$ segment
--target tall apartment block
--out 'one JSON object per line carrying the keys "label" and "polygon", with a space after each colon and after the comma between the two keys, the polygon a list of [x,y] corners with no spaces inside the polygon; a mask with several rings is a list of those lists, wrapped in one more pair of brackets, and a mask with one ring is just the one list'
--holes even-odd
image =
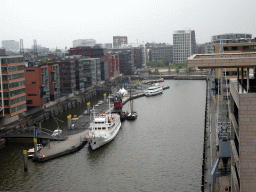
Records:
{"label": "tall apartment block", "polygon": [[151,60],[152,60],[156,61],[161,60],[167,65],[169,65],[169,63],[173,63],[173,46],[165,46],[161,47],[152,47],[151,50]]}
{"label": "tall apartment block", "polygon": [[59,69],[59,65],[57,64],[48,64],[49,81],[50,100],[53,101],[60,98],[60,80]]}
{"label": "tall apartment block", "polygon": [[27,107],[31,107],[42,106],[50,102],[49,80],[49,78],[48,65],[42,65],[42,61],[38,61],[34,62],[35,61],[31,62],[28,62],[28,67],[25,68],[25,77],[26,93]]}
{"label": "tall apartment block", "polygon": [[14,52],[19,50],[19,42],[14,40],[3,40],[2,43],[2,48],[3,48],[7,51],[14,51]]}
{"label": "tall apartment block", "polygon": [[195,31],[193,30],[181,30],[177,31],[174,31],[173,38],[173,63],[176,64],[181,64],[186,62],[188,57],[192,56],[191,55],[196,53],[196,46]]}
{"label": "tall apartment block", "polygon": [[82,71],[80,75],[81,82],[80,84],[81,88],[86,88],[94,86],[98,84],[101,80],[100,62],[100,59],[98,58],[86,58],[84,59],[80,59],[78,60],[79,64],[81,67]]}
{"label": "tall apartment block", "polygon": [[74,40],[73,43],[73,47],[90,47],[95,46],[96,42],[96,40],[94,39],[77,39],[79,40]]}
{"label": "tall apartment block", "polygon": [[1,97],[1,102],[0,104],[3,109],[0,113],[0,117],[13,116],[18,114],[24,111],[26,111],[26,102],[25,83],[24,66],[23,57],[21,56],[0,56],[1,76],[1,92],[0,99]]}
{"label": "tall apartment block", "polygon": [[128,44],[127,36],[113,36],[113,46],[114,50],[116,48],[122,48],[120,47],[124,44]]}
{"label": "tall apartment block", "polygon": [[64,96],[74,92],[76,89],[75,71],[75,61],[73,58],[72,60],[60,61],[54,62],[54,63],[59,65],[59,69],[60,83],[60,90],[61,96]]}

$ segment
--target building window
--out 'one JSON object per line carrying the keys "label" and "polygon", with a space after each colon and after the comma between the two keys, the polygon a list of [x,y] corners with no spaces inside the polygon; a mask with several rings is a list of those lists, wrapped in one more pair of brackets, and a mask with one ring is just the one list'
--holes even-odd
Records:
{"label": "building window", "polygon": [[223,47],[224,52],[225,51],[228,51],[229,49],[229,47]]}
{"label": "building window", "polygon": [[256,46],[251,46],[251,49],[256,49]]}
{"label": "building window", "polygon": [[36,84],[36,82],[32,82],[32,84]]}
{"label": "building window", "polygon": [[33,101],[31,100],[26,100],[26,104],[33,104]]}
{"label": "building window", "polygon": [[237,46],[233,46],[232,48],[231,46],[232,50],[238,50],[238,47]]}
{"label": "building window", "polygon": [[243,50],[249,50],[249,46],[243,46]]}
{"label": "building window", "polygon": [[26,70],[26,72],[32,72],[36,70],[34,70]]}
{"label": "building window", "polygon": [[28,96],[37,96],[37,94],[28,94]]}

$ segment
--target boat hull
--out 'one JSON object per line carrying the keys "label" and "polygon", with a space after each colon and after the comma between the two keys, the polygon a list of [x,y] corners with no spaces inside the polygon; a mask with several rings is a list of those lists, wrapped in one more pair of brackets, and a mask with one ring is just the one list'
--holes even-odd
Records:
{"label": "boat hull", "polygon": [[121,125],[121,122],[119,122],[119,123],[112,134],[111,135],[110,137],[106,138],[102,137],[88,138],[88,141],[90,146],[92,150],[95,150],[108,143],[113,140],[118,133],[120,129]]}
{"label": "boat hull", "polygon": [[149,93],[148,94],[146,91],[145,96],[152,96],[156,95],[161,94],[163,93],[163,89],[160,90],[155,92]]}

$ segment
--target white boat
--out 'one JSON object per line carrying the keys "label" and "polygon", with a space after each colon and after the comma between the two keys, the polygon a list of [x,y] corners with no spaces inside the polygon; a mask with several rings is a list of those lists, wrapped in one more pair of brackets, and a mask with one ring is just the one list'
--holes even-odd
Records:
{"label": "white boat", "polygon": [[99,100],[97,104],[100,105],[105,103],[103,102],[105,101],[101,100],[100,101]]}
{"label": "white boat", "polygon": [[[27,153],[28,153],[28,158],[32,158],[34,155],[34,148],[30,148],[32,149],[29,149]],[[37,144],[37,151],[39,151],[43,148],[42,144]]]}
{"label": "white boat", "polygon": [[59,129],[54,130],[52,135],[50,135],[54,137],[60,135],[62,132],[62,130],[58,128]]}
{"label": "white boat", "polygon": [[114,114],[109,113],[109,114],[108,114],[103,113],[97,116],[96,117],[95,115],[93,120],[90,124],[89,131],[88,137],[87,135],[87,140],[92,150],[94,150],[106,144],[115,138],[115,137],[119,131],[121,126],[121,123],[119,114],[113,113]]}
{"label": "white boat", "polygon": [[144,92],[145,96],[151,96],[163,93],[163,88],[157,83],[153,84],[152,86],[148,87],[148,89],[149,90],[145,91],[145,94]]}

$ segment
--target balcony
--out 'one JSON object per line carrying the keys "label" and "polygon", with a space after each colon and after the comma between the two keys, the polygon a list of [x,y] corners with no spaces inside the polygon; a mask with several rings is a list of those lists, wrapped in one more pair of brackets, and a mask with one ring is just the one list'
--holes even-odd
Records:
{"label": "balcony", "polygon": [[240,190],[240,189],[237,176],[236,171],[234,166],[231,166],[231,174],[232,182],[234,187],[233,190],[235,192],[239,192]]}
{"label": "balcony", "polygon": [[239,139],[239,128],[238,124],[237,119],[233,113],[229,113],[231,114],[230,120],[231,118],[231,122],[234,128],[235,133]]}
{"label": "balcony", "polygon": [[240,172],[240,161],[237,150],[234,140],[231,140],[231,149],[234,159],[236,166],[238,170],[238,175]]}

